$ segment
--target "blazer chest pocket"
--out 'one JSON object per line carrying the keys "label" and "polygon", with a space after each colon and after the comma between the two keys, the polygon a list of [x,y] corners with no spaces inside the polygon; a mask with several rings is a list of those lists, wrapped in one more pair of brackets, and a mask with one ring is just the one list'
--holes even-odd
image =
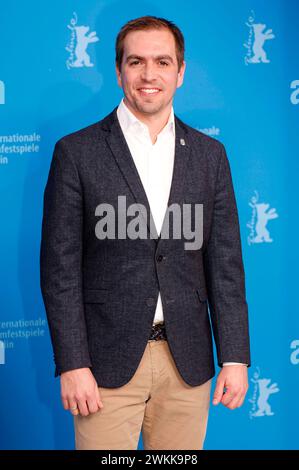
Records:
{"label": "blazer chest pocket", "polygon": [[104,303],[106,302],[109,291],[106,289],[84,289],[83,292],[84,303]]}
{"label": "blazer chest pocket", "polygon": [[196,290],[198,297],[201,303],[202,302],[206,302],[208,299],[207,292],[205,288],[203,287],[204,288],[198,289]]}

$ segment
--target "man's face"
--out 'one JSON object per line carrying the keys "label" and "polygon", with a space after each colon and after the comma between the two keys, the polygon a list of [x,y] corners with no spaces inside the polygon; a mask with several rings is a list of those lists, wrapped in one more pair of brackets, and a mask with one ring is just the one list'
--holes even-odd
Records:
{"label": "man's face", "polygon": [[177,88],[182,86],[185,68],[185,61],[179,72],[176,54],[175,40],[171,32],[166,29],[160,30],[133,31],[129,33],[124,40],[124,54],[120,72],[116,66],[116,71],[119,85],[123,90],[125,96],[124,100],[126,104],[135,114],[145,116],[161,114],[164,110],[171,109],[173,97]]}

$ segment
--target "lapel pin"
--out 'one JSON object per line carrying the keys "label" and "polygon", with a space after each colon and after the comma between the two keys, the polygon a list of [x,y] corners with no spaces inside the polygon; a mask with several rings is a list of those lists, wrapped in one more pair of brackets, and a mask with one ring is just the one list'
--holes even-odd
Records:
{"label": "lapel pin", "polygon": [[185,146],[185,141],[182,137],[180,140],[180,144],[183,146]]}

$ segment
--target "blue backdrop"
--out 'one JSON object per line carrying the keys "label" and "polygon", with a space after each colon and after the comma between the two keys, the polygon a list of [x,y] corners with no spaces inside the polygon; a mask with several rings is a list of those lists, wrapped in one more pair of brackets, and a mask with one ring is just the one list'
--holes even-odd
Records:
{"label": "blue backdrop", "polygon": [[185,35],[187,68],[183,87],[178,90],[174,104],[176,114],[184,121],[225,143],[231,166],[239,211],[244,256],[252,351],[252,367],[248,370],[250,387],[243,407],[233,411],[211,405],[205,449],[298,449],[298,408],[299,336],[297,291],[298,287],[298,196],[299,30],[298,26],[299,4],[297,0],[215,0],[211,2],[200,0],[131,1],[126,3],[116,0],[53,0],[49,2],[13,0],[1,2],[0,31],[0,195],[1,221],[0,244],[1,262],[0,375],[1,379],[0,400],[0,448],[5,449],[73,449],[72,416],[63,410],[60,400],[59,380],[54,378],[53,356],[39,284],[39,255],[43,194],[54,144],[61,136],[100,120],[119,103],[122,93],[117,85],[114,68],[114,45],[117,32],[127,20],[147,14],[165,17],[177,23]]}

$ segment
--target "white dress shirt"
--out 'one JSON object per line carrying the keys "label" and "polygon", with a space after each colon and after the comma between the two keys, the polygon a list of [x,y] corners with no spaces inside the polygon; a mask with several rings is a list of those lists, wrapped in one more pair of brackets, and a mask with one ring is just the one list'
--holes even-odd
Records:
{"label": "white dress shirt", "polygon": [[[117,110],[117,116],[122,130],[141,180],[146,194],[158,234],[160,234],[167,207],[171,186],[173,170],[175,150],[175,129],[174,112],[172,107],[167,123],[157,136],[157,141],[153,144],[151,138],[148,127],[135,116],[127,107],[122,99]],[[154,319],[154,323],[158,323],[164,320],[161,298],[160,292],[159,292]],[[239,363],[225,363],[222,365],[235,364]]]}
{"label": "white dress shirt", "polygon": [[[171,184],[174,160],[175,142],[175,136],[174,113],[172,108],[167,124],[157,136],[157,141],[153,144],[150,135],[148,127],[134,116],[122,100],[117,110],[118,119],[137,169],[147,197],[157,231],[159,236],[167,207]],[[160,291],[159,294],[154,319],[154,323],[162,322],[164,318],[163,313]]]}

